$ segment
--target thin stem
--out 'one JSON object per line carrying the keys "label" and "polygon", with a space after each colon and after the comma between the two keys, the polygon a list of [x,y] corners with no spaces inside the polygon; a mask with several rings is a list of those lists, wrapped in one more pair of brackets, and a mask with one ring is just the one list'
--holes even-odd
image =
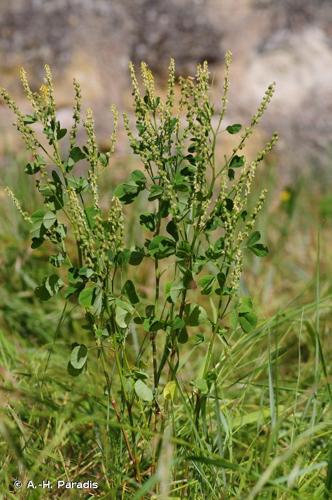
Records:
{"label": "thin stem", "polygon": [[134,466],[136,474],[136,478],[139,483],[141,483],[141,476],[138,462],[131,448],[127,434],[121,422],[121,419],[120,414],[117,407],[116,401],[113,399],[111,403],[116,415],[116,417],[121,428],[127,449],[131,462]]}

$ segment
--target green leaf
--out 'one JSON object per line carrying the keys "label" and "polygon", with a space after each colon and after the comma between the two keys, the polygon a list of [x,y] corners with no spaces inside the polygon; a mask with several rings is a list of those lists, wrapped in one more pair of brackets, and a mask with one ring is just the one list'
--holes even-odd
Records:
{"label": "green leaf", "polygon": [[37,122],[37,118],[35,114],[30,115],[28,114],[24,116],[23,121],[25,125],[27,125],[32,124]]}
{"label": "green leaf", "polygon": [[257,244],[249,248],[256,256],[261,257],[267,256],[269,252],[268,247],[260,243]]}
{"label": "green leaf", "polygon": [[154,201],[152,200],[158,199],[162,196],[163,192],[164,191],[162,186],[155,184],[153,184],[150,190],[150,191],[148,199],[150,201]]}
{"label": "green leaf", "polygon": [[182,281],[179,282],[171,284],[169,284],[166,291],[167,295],[170,297],[171,301],[175,304],[178,300],[180,295],[184,289],[184,286]]}
{"label": "green leaf", "polygon": [[174,131],[179,120],[178,118],[174,117],[172,118],[170,118],[168,124],[170,132],[173,132]]}
{"label": "green leaf", "polygon": [[171,239],[167,237],[160,235],[156,235],[150,242],[148,246],[149,254],[153,257],[157,259],[162,259],[167,257],[175,253],[175,242]]}
{"label": "green leaf", "polygon": [[135,248],[135,249],[131,251],[129,259],[129,264],[135,266],[139,265],[142,261],[145,255],[144,249],[142,248]]}
{"label": "green leaf", "polygon": [[174,221],[172,220],[167,224],[166,228],[167,232],[173,237],[175,241],[177,241],[179,240],[179,236],[177,227]]}
{"label": "green leaf", "polygon": [[228,211],[232,211],[234,207],[234,203],[232,199],[230,198],[226,198],[225,201],[226,208]]}
{"label": "green leaf", "polygon": [[82,276],[88,279],[92,277],[94,273],[93,269],[86,267],[81,267],[78,272],[79,276]]}
{"label": "green leaf", "polygon": [[154,304],[151,304],[147,305],[145,309],[145,313],[148,318],[150,318],[154,317],[155,311],[155,306]]}
{"label": "green leaf", "polygon": [[228,178],[231,180],[233,180],[235,177],[235,172],[234,170],[229,168],[227,174],[228,174]]}
{"label": "green leaf", "polygon": [[140,189],[144,189],[146,184],[146,178],[143,172],[139,170],[135,170],[131,173],[130,177],[135,183],[136,185],[140,187]]}
{"label": "green leaf", "polygon": [[239,168],[244,166],[245,162],[244,156],[241,156],[235,155],[232,159],[229,165],[229,167],[230,169]]}
{"label": "green leaf", "polygon": [[197,326],[200,324],[204,323],[207,319],[207,314],[205,310],[202,306],[194,304],[186,304],[185,311],[185,322],[187,326]]}
{"label": "green leaf", "polygon": [[80,281],[76,282],[75,282],[72,284],[66,289],[65,296],[66,299],[80,292],[81,292],[84,287],[84,283]]}
{"label": "green leaf", "polygon": [[[120,198],[121,192],[121,191],[126,195],[135,195],[135,197],[136,197],[138,193],[138,189],[137,185],[134,182],[130,181],[129,182],[121,184],[115,189],[114,194],[116,196]],[[118,188],[120,188],[120,190],[118,193]]]}
{"label": "green leaf", "polygon": [[252,300],[250,297],[246,296],[247,297],[242,297],[239,301],[238,308],[238,312],[240,313],[244,313],[251,312],[253,308],[253,305]]}
{"label": "green leaf", "polygon": [[63,281],[57,275],[53,274],[46,279],[44,283],[45,288],[49,294],[50,298],[51,297],[57,294],[64,285]]}
{"label": "green leaf", "polygon": [[39,165],[35,162],[33,163],[28,163],[25,168],[25,173],[29,175],[33,175],[39,172],[40,170],[40,165]]}
{"label": "green leaf", "polygon": [[122,289],[122,293],[126,294],[132,304],[136,304],[140,301],[136,291],[134,283],[130,280],[127,280]]}
{"label": "green leaf", "polygon": [[86,286],[80,293],[78,299],[79,304],[84,307],[88,309],[92,307],[94,300],[96,287],[94,286]]}
{"label": "green leaf", "polygon": [[151,389],[140,379],[138,379],[135,383],[134,387],[136,395],[137,395],[140,400],[147,402],[151,402],[153,399],[153,393]]}
{"label": "green leaf", "polygon": [[224,289],[226,281],[226,277],[224,273],[221,272],[217,274],[217,278],[219,286],[215,291],[217,295],[221,295]]}
{"label": "green leaf", "polygon": [[35,289],[35,294],[40,300],[44,301],[48,300],[52,297],[57,294],[64,285],[63,281],[55,274],[52,275],[44,279],[43,284]]}
{"label": "green leaf", "polygon": [[144,330],[147,332],[156,332],[159,330],[164,328],[164,322],[162,322],[153,316],[154,317],[148,317],[144,319],[143,324]]}
{"label": "green leaf", "polygon": [[79,177],[71,176],[67,175],[68,185],[72,188],[78,193],[80,193],[86,191],[89,186],[89,184],[87,180],[83,177]]}
{"label": "green leaf", "polygon": [[143,173],[138,170],[134,170],[131,174],[128,181],[117,186],[113,194],[121,200],[124,204],[128,204],[132,203],[137,196],[138,196],[139,192],[145,189],[146,183],[146,179]]}
{"label": "green leaf", "polygon": [[60,140],[67,134],[67,129],[61,129],[57,130],[57,139]]}
{"label": "green leaf", "polygon": [[174,187],[176,191],[183,192],[187,192],[189,189],[189,184],[185,176],[181,175],[181,173],[179,172],[177,172],[174,177]]}
{"label": "green leaf", "polygon": [[213,275],[205,275],[199,279],[199,284],[201,288],[201,294],[204,295],[208,295],[211,293],[213,285],[214,282],[216,277]]}
{"label": "green leaf", "polygon": [[103,153],[99,153],[99,161],[100,163],[104,168],[108,166],[109,162],[109,158],[107,154]]}
{"label": "green leaf", "polygon": [[125,328],[127,327],[129,323],[128,320],[128,311],[120,306],[121,305],[117,305],[116,308],[116,322],[119,327],[124,329]]}
{"label": "green leaf", "polygon": [[95,334],[96,338],[109,337],[109,333],[107,329],[105,327],[104,329],[98,328],[95,332]]}
{"label": "green leaf", "polygon": [[43,239],[43,237],[45,233],[45,228],[42,227],[43,221],[44,216],[46,212],[44,209],[40,209],[36,211],[31,215],[32,225],[30,232],[32,239],[34,239],[38,240]]}
{"label": "green leaf", "polygon": [[104,297],[103,291],[101,287],[96,287],[95,296],[94,298],[92,311],[93,313],[94,314],[98,316],[101,314],[103,307],[103,295]]}
{"label": "green leaf", "polygon": [[63,240],[66,236],[67,232],[67,228],[63,224],[59,224],[59,222],[56,227],[53,228],[53,231],[57,238],[58,243],[59,242]]}
{"label": "green leaf", "polygon": [[56,216],[53,212],[49,211],[44,215],[43,220],[43,224],[46,229],[48,229],[53,226],[56,222]]}
{"label": "green leaf", "polygon": [[133,307],[128,303],[122,300],[118,299],[116,299],[115,312],[115,318],[117,325],[121,328],[126,329],[129,324],[131,317],[131,316],[134,311]]}
{"label": "green leaf", "polygon": [[144,213],[140,215],[140,224],[144,226],[149,230],[151,231],[155,231],[156,225],[156,220],[155,215],[156,214],[152,213],[147,212],[149,213]]}
{"label": "green leaf", "polygon": [[173,320],[171,326],[173,331],[174,330],[178,330],[182,329],[185,325],[185,321],[180,316],[176,316]]}
{"label": "green leaf", "polygon": [[32,222],[34,223],[38,223],[42,224],[44,216],[46,212],[44,209],[38,209],[38,210],[34,212],[31,216]]}
{"label": "green leaf", "polygon": [[249,237],[247,242],[247,246],[249,247],[253,245],[259,241],[261,236],[259,231],[254,231]]}
{"label": "green leaf", "polygon": [[180,331],[177,338],[178,338],[179,343],[184,344],[188,341],[189,336],[188,335],[187,329],[185,327],[180,330]]}
{"label": "green leaf", "polygon": [[64,263],[66,255],[61,253],[58,253],[60,254],[50,256],[49,258],[49,262],[55,267],[59,268]]}
{"label": "green leaf", "polygon": [[67,365],[67,370],[70,376],[74,377],[78,377],[82,372],[84,368],[79,370],[74,368],[69,361]]}
{"label": "green leaf", "polygon": [[245,333],[249,333],[252,329],[254,329],[257,323],[257,317],[254,312],[249,312],[251,313],[239,314],[239,322],[242,329]]}
{"label": "green leaf", "polygon": [[257,323],[257,317],[253,309],[252,301],[250,297],[242,297],[237,308],[237,312],[238,320],[242,329],[246,333],[248,333],[256,327]]}
{"label": "green leaf", "polygon": [[177,246],[176,256],[180,259],[185,259],[190,258],[191,254],[191,246],[189,243],[189,242],[184,241],[180,241],[178,245]]}
{"label": "green leaf", "polygon": [[242,126],[241,124],[235,124],[231,125],[226,128],[227,132],[233,135],[234,134],[236,134],[241,130]]}
{"label": "green leaf", "polygon": [[90,228],[93,229],[94,229],[96,225],[96,221],[95,220],[97,215],[100,214],[100,210],[95,207],[96,206],[92,206],[90,207],[86,207],[85,212],[86,217]]}
{"label": "green leaf", "polygon": [[170,208],[170,201],[168,200],[161,200],[160,203],[160,207],[159,214],[161,218],[165,218],[168,217]]}
{"label": "green leaf", "polygon": [[76,163],[86,158],[86,157],[83,151],[78,147],[74,147],[70,152],[69,157],[70,158]]}
{"label": "green leaf", "polygon": [[259,240],[261,236],[259,231],[254,231],[250,236],[247,242],[247,248],[251,251],[257,256],[262,257],[266,256],[268,253],[268,248],[264,245],[261,243],[257,243]]}
{"label": "green leaf", "polygon": [[83,344],[78,344],[80,345],[75,345],[75,346],[72,350],[70,358],[70,363],[75,370],[82,370],[85,365],[87,361],[88,354],[88,350],[86,346]]}
{"label": "green leaf", "polygon": [[32,237],[32,241],[31,246],[32,249],[36,249],[38,248],[44,243],[45,239],[42,237]]}
{"label": "green leaf", "polygon": [[217,274],[217,278],[219,286],[222,288],[224,287],[226,279],[226,277],[224,273],[221,272]]}

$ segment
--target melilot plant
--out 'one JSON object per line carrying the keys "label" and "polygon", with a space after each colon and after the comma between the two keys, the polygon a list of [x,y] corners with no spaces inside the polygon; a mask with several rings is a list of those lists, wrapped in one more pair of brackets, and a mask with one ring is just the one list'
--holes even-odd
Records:
{"label": "melilot plant", "polygon": [[[153,432],[162,432],[170,406],[179,398],[185,399],[197,428],[204,424],[206,408],[216,380],[216,361],[213,355],[216,336],[227,337],[224,320],[233,300],[233,318],[246,334],[255,327],[257,320],[250,297],[237,297],[245,250],[264,257],[268,251],[254,227],[266,195],[263,190],[251,211],[248,204],[257,167],[278,140],[275,134],[253,161],[247,161],[243,149],[270,102],[275,86],[269,86],[256,113],[247,127],[236,124],[223,127],[227,104],[231,55],[227,53],[225,59],[225,77],[222,97],[218,106],[214,106],[210,94],[210,79],[207,62],[197,66],[196,77],[181,78],[176,82],[174,61],[170,61],[167,94],[164,100],[157,95],[153,76],[146,63],[141,65],[141,85],[137,78],[134,67],[130,66],[134,104],[135,127],[133,131],[130,117],[123,115],[132,152],[140,158],[142,167],[130,173],[127,180],[114,189],[107,209],[100,204],[98,177],[108,167],[115,145],[118,114],[113,108],[114,129],[107,153],[99,151],[95,133],[93,113],[89,110],[81,119],[81,91],[78,82],[74,81],[75,96],[72,128],[68,131],[61,126],[57,116],[51,72],[47,66],[44,83],[39,92],[31,91],[25,71],[20,72],[25,93],[32,106],[31,114],[23,114],[5,90],[1,90],[1,97],[16,115],[16,124],[31,158],[25,169],[26,174],[36,179],[36,188],[40,194],[41,207],[32,214],[27,214],[9,188],[9,194],[31,228],[31,247],[35,249],[50,243],[55,250],[49,258],[51,272],[34,292],[42,300],[48,300],[56,294],[62,294],[66,303],[77,303],[84,310],[87,344],[73,344],[68,365],[69,374],[86,376],[90,346],[98,345],[90,354],[97,352],[105,373],[110,410],[122,426],[125,413],[132,429],[147,419]],[[206,349],[201,371],[186,390],[176,395],[182,347],[193,336],[196,343],[206,343]],[[141,239],[128,248],[125,244],[126,224],[123,207],[135,203],[135,221],[141,228]],[[133,431],[130,439],[123,425],[123,437],[138,480],[141,472],[139,453],[141,436]],[[231,153],[220,160],[217,154],[217,142],[222,132],[239,138]],[[135,269],[141,266],[154,276],[153,294],[142,292]],[[154,467],[160,450],[160,442],[151,452],[149,464]],[[131,341],[133,329],[139,342],[138,354],[133,352]],[[82,144],[78,133],[81,126],[86,130],[86,143]],[[111,375],[110,365],[114,361],[117,375]],[[202,324],[208,340],[196,328]]]}

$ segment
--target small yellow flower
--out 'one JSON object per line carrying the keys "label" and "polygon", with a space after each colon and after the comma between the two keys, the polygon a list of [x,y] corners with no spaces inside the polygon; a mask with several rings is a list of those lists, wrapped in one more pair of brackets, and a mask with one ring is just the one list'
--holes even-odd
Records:
{"label": "small yellow flower", "polygon": [[280,200],[285,203],[290,200],[291,196],[291,194],[289,190],[283,190],[280,194]]}
{"label": "small yellow flower", "polygon": [[40,92],[41,96],[45,98],[46,99],[47,99],[49,92],[49,88],[46,84],[42,84],[40,88]]}

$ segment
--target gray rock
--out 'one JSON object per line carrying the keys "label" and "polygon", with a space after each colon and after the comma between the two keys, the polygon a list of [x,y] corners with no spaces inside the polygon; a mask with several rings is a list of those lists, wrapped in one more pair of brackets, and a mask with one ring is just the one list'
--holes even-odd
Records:
{"label": "gray rock", "polygon": [[132,59],[137,62],[144,60],[151,66],[154,71],[164,73],[170,57],[175,57],[178,71],[182,73],[192,72],[196,64],[205,60],[211,63],[219,63],[223,60],[222,33],[222,27],[215,22],[209,14],[207,0],[170,0],[166,2],[162,0],[138,0],[135,4],[135,22],[133,28],[133,42],[131,48]]}
{"label": "gray rock", "polygon": [[[70,122],[70,108],[72,96],[71,81],[74,76],[82,83],[85,104],[95,108],[98,131],[104,143],[110,131],[109,104],[114,103],[122,109],[127,108],[130,100],[128,66],[129,59],[136,61],[145,60],[163,80],[170,56],[176,58],[178,73],[192,73],[197,62],[207,59],[210,63],[216,90],[220,94],[223,72],[222,61],[225,50],[231,49],[234,54],[229,113],[229,119],[246,121],[255,109],[267,85],[272,81],[277,82],[277,93],[265,118],[262,130],[278,130],[282,139],[280,148],[281,162],[288,170],[308,164],[328,164],[332,135],[331,107],[332,97],[332,0],[183,0],[13,0],[0,0],[0,84],[19,96],[16,68],[23,64],[29,72],[33,87],[39,88],[44,63],[49,63],[54,71],[58,101],[64,120]],[[8,115],[0,105],[0,133],[7,131]]]}

